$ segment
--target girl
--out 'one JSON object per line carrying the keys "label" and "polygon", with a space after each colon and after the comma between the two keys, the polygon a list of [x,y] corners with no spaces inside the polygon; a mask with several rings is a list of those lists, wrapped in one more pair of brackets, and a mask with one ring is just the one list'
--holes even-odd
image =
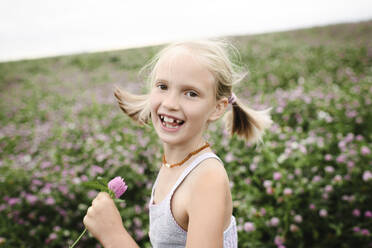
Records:
{"label": "girl", "polygon": [[[151,92],[147,95],[135,95],[116,88],[115,95],[121,108],[127,115],[140,124],[145,124],[151,121],[163,145],[163,155],[162,164],[152,189],[151,199],[149,204],[150,224],[149,237],[153,247],[205,247],[237,247],[237,235],[236,220],[232,213],[232,201],[228,177],[222,162],[213,152],[203,135],[209,123],[217,120],[223,115],[228,105],[232,104],[232,110],[225,117],[226,126],[231,134],[235,133],[249,142],[262,141],[262,134],[272,123],[269,113],[271,108],[261,111],[256,111],[244,106],[232,91],[232,84],[242,79],[234,69],[235,65],[229,59],[228,52],[229,44],[223,41],[208,40],[173,43],[161,50],[147,66],[151,70],[149,80]],[[123,226],[119,212],[107,193],[99,193],[88,210],[83,222],[94,237],[98,239],[104,247],[139,247]]]}

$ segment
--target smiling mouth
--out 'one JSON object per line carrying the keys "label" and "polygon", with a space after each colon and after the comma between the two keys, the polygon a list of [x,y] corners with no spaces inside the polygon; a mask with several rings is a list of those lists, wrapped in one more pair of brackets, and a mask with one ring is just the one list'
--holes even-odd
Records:
{"label": "smiling mouth", "polygon": [[182,120],[172,118],[167,116],[161,115],[159,115],[159,117],[161,121],[162,125],[168,128],[171,128],[175,129],[184,124],[184,121]]}

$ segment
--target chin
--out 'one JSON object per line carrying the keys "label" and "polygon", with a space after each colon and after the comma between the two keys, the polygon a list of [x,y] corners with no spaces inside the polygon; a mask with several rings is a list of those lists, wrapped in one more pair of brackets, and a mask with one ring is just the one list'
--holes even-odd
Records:
{"label": "chin", "polygon": [[188,140],[185,139],[180,137],[177,137],[173,136],[173,137],[169,135],[159,134],[158,132],[158,136],[161,141],[166,144],[171,145],[175,145],[183,143]]}
{"label": "chin", "polygon": [[[164,143],[170,145],[177,145],[184,144],[192,140],[192,139],[200,136],[200,132],[192,132],[192,134],[190,134],[189,125],[188,127],[187,123],[183,125],[182,129],[177,132],[171,133],[173,132],[168,132],[163,129],[161,125],[163,125],[158,121],[156,121],[154,127],[159,139]],[[189,133],[186,135],[184,134]]]}

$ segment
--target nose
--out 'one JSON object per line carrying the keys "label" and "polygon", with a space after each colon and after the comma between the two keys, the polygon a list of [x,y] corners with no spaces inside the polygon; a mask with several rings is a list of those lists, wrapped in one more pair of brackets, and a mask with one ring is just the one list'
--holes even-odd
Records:
{"label": "nose", "polygon": [[179,108],[179,99],[180,101],[178,94],[175,92],[171,92],[171,93],[166,95],[162,102],[162,104],[163,106],[170,110],[178,110]]}

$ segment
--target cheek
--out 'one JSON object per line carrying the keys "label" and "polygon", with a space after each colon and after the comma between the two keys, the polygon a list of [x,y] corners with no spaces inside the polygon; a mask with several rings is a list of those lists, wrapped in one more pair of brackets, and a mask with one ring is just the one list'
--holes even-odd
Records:
{"label": "cheek", "polygon": [[156,95],[153,91],[152,94],[151,92],[149,96],[150,98],[150,106],[152,110],[153,108],[156,104],[158,100],[158,96],[157,98]]}
{"label": "cheek", "polygon": [[196,107],[191,110],[190,115],[194,117],[192,118],[199,123],[202,124],[206,124],[210,115],[211,108],[205,105],[201,107],[200,106]]}
{"label": "cheek", "polygon": [[150,94],[150,106],[151,116],[154,117],[156,116],[156,112],[160,102],[158,96],[157,98],[155,94]]}
{"label": "cheek", "polygon": [[204,121],[206,118],[206,112],[199,106],[193,106],[195,107],[190,106],[190,108],[188,110],[188,114],[189,118],[194,122],[199,123],[205,122]]}

